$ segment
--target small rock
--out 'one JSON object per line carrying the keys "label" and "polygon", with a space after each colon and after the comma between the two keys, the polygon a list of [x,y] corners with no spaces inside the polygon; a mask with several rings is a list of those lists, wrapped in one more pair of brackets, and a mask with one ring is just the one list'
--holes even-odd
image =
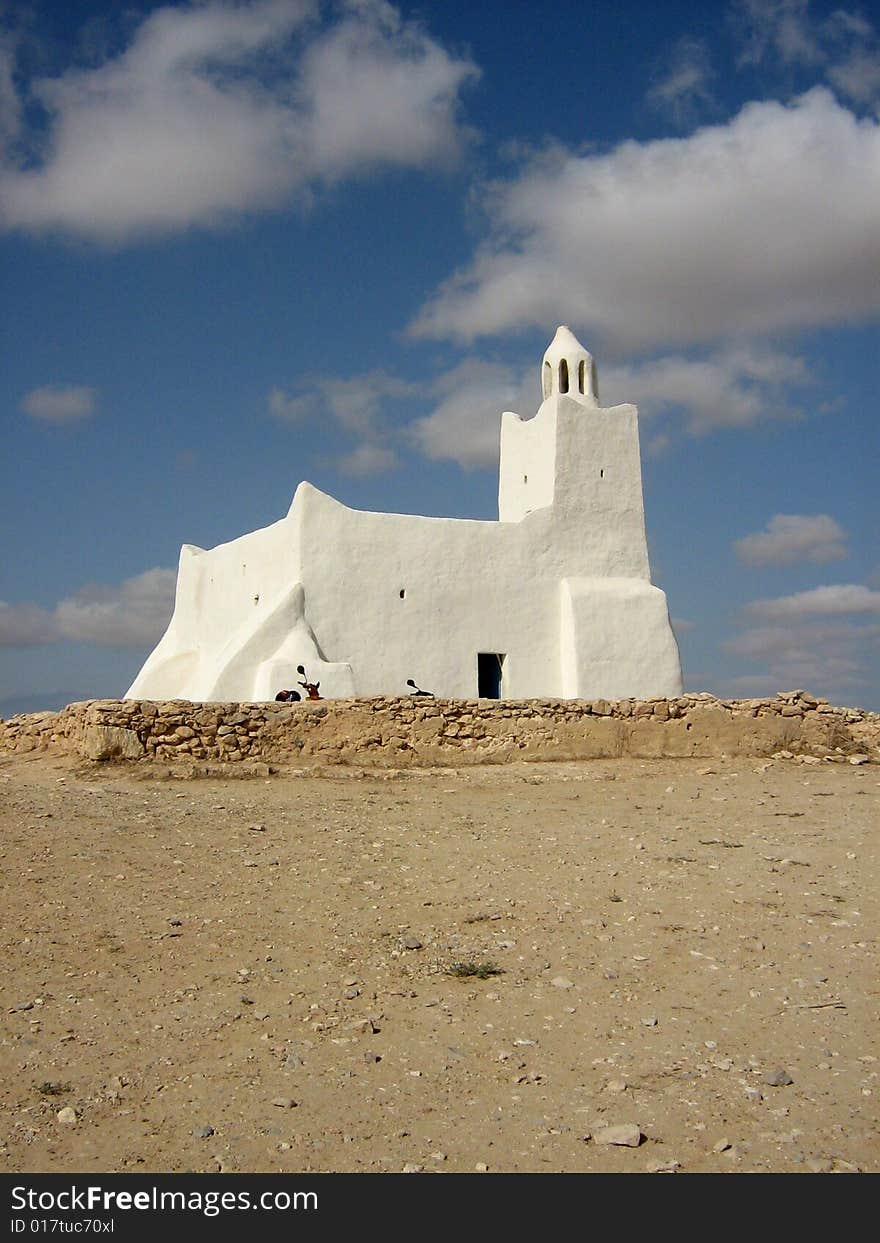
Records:
{"label": "small rock", "polygon": [[412,936],[403,939],[402,944],[403,948],[409,950],[418,950],[423,948],[423,943],[419,938]]}
{"label": "small rock", "polygon": [[265,824],[254,823],[247,826],[249,831],[254,832],[265,832]]}
{"label": "small rock", "polygon": [[764,1073],[763,1078],[764,1083],[772,1087],[778,1087],[787,1086],[793,1083],[794,1081],[790,1074],[785,1070],[780,1068],[774,1071],[769,1071]]}
{"label": "small rock", "polygon": [[642,1141],[643,1137],[640,1128],[634,1124],[621,1124],[597,1128],[592,1134],[592,1138],[595,1143],[622,1146],[638,1147]]}
{"label": "small rock", "polygon": [[655,1159],[647,1162],[646,1167],[646,1172],[652,1174],[675,1173],[680,1167],[680,1163],[676,1160],[672,1159],[666,1160],[659,1160]]}
{"label": "small rock", "polygon": [[487,1163],[481,1162],[477,1162],[475,1165],[475,1172],[481,1172],[483,1173],[488,1172],[489,1167]]}
{"label": "small rock", "polygon": [[203,1126],[194,1129],[192,1133],[197,1138],[209,1138],[215,1134],[214,1128],[210,1126]]}
{"label": "small rock", "polygon": [[658,1019],[654,1016],[649,1016],[642,1019],[642,1025],[649,1027],[656,1027],[658,1023]]}
{"label": "small rock", "polygon": [[606,1091],[614,1093],[621,1093],[626,1091],[628,1085],[624,1079],[611,1079],[606,1083],[605,1088]]}
{"label": "small rock", "polygon": [[25,1002],[19,1003],[13,1007],[13,1011],[20,1012],[28,1011],[34,1008],[34,1001],[27,1001]]}
{"label": "small rock", "polygon": [[403,1168],[402,1173],[407,1174],[417,1174],[423,1172],[423,1167],[420,1165],[412,1163],[406,1163]]}
{"label": "small rock", "polygon": [[360,989],[353,986],[345,989],[343,993],[343,997],[348,1000],[353,1000],[360,996]]}
{"label": "small rock", "polygon": [[758,1088],[750,1087],[745,1090],[745,1095],[748,1100],[753,1103],[758,1103],[764,1100],[763,1094]]}
{"label": "small rock", "polygon": [[725,1138],[716,1142],[713,1146],[713,1152],[721,1154],[720,1153],[724,1152],[731,1148],[731,1142]]}
{"label": "small rock", "polygon": [[78,1116],[74,1108],[68,1106],[61,1109],[56,1115],[57,1121],[63,1125],[76,1125],[78,1120]]}
{"label": "small rock", "polygon": [[848,761],[850,765],[856,766],[866,764],[870,762],[870,757],[866,754],[856,754],[851,756],[850,756]]}
{"label": "small rock", "polygon": [[810,1172],[818,1174],[829,1173],[833,1172],[834,1163],[830,1158],[812,1156],[806,1159],[806,1165]]}
{"label": "small rock", "polygon": [[271,1104],[276,1107],[284,1109],[290,1109],[296,1106],[296,1101],[288,1097],[277,1097],[272,1099]]}
{"label": "small rock", "polygon": [[556,976],[551,981],[551,985],[556,988],[564,990],[569,990],[574,987],[573,982],[562,976]]}

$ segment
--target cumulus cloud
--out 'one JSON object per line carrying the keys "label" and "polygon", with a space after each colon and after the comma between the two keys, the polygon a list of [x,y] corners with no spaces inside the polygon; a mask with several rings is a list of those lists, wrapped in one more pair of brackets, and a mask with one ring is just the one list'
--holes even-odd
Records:
{"label": "cumulus cloud", "polygon": [[11,604],[0,601],[0,647],[13,647],[40,646],[53,641],[58,637],[57,629],[51,612],[37,605],[29,603]]}
{"label": "cumulus cloud", "polygon": [[344,474],[362,476],[384,473],[394,468],[398,462],[396,453],[389,447],[374,443],[364,442],[355,449],[339,458],[336,464],[338,469]]}
{"label": "cumulus cloud", "polygon": [[60,601],[54,612],[54,622],[61,637],[116,648],[145,648],[158,641],[168,624],[173,610],[176,576],[174,570],[155,568],[128,579],[114,587],[97,584],[86,585],[73,595]]}
{"label": "cumulus cloud", "polygon": [[388,442],[393,434],[393,423],[386,408],[389,404],[412,396],[420,390],[414,384],[379,369],[357,376],[346,377],[324,376],[305,380],[296,392],[288,393],[277,387],[271,390],[268,401],[269,413],[279,420],[292,423],[323,420],[331,416],[347,435],[359,440],[359,444],[336,459],[335,466],[344,474],[365,475],[382,473],[396,466],[398,458]]}
{"label": "cumulus cloud", "polygon": [[455,102],[460,86],[478,72],[470,62],[453,60],[439,44],[428,38],[420,27],[403,22],[397,10],[384,2],[354,4],[354,13],[313,44],[305,55],[298,90],[308,107],[306,137],[309,161],[314,173],[336,178],[373,163],[414,166],[455,160],[462,138]]}
{"label": "cumulus cloud", "polygon": [[803,561],[821,563],[844,559],[848,554],[846,546],[847,533],[830,515],[789,515],[777,514],[770,519],[765,530],[748,535],[736,541],[734,547],[737,557],[747,564],[755,566],[782,565]]}
{"label": "cumulus cloud", "polygon": [[867,681],[870,662],[880,641],[880,624],[859,624],[845,618],[829,623],[806,617],[796,617],[781,624],[770,624],[747,629],[724,644],[725,650],[757,667],[728,681],[727,688],[732,693],[763,695],[782,689],[806,688],[833,698],[858,698],[852,693]]}
{"label": "cumulus cloud", "polygon": [[764,695],[782,689],[801,687],[835,698],[855,702],[870,679],[872,662],[880,642],[880,592],[858,583],[823,586],[779,598],[753,601],[743,608],[739,632],[722,644],[725,650],[753,667],[725,683],[729,692]]}
{"label": "cumulus cloud", "polygon": [[329,413],[345,428],[354,432],[372,431],[384,421],[383,408],[388,399],[394,401],[411,396],[419,390],[415,384],[380,370],[374,370],[364,374],[348,377],[325,376],[305,379],[296,392],[290,394],[277,387],[270,392],[268,406],[273,417],[294,422],[310,418],[323,419]]}
{"label": "cumulus cloud", "polygon": [[294,423],[305,420],[310,414],[314,408],[313,397],[307,394],[293,395],[288,394],[278,387],[274,387],[269,393],[268,402],[268,409],[272,417],[284,421]]}
{"label": "cumulus cloud", "polygon": [[830,616],[880,613],[880,592],[859,584],[826,585],[783,597],[753,601],[745,607],[746,615],[771,619],[795,619],[818,616]]}
{"label": "cumulus cloud", "polygon": [[691,432],[702,433],[713,428],[747,426],[768,418],[790,417],[797,412],[790,404],[787,387],[809,384],[810,377],[803,359],[783,351],[751,345],[717,351],[704,358],[688,358],[681,356],[663,356],[637,364],[602,367],[600,381],[603,403],[612,404],[628,401],[638,404],[641,414],[648,416],[674,411],[680,414]]}
{"label": "cumulus cloud", "polygon": [[708,342],[724,337],[755,338],[770,332],[854,318],[880,309],[880,240],[875,207],[880,191],[880,124],[854,115],[823,88],[816,88],[787,106],[773,101],[749,104],[727,124],[703,128],[686,138],[624,143],[607,155],[558,154],[530,162],[514,179],[494,186],[486,198],[492,233],[469,266],[449,280],[423,308],[410,330],[416,336],[467,339],[555,322],[573,322],[609,347],[632,350]]}
{"label": "cumulus cloud", "polygon": [[58,424],[75,422],[88,418],[95,412],[96,389],[86,386],[58,385],[47,385],[35,389],[26,394],[21,402],[21,409],[31,417],[41,421]]}
{"label": "cumulus cloud", "polygon": [[[385,165],[424,167],[454,158],[466,135],[458,121],[459,91],[477,72],[470,62],[452,57],[421,28],[382,0],[351,0],[340,20],[319,21],[320,6],[307,0],[257,0],[241,5],[212,0],[206,3],[156,9],[138,26],[126,50],[96,66],[74,67],[57,77],[31,81],[26,103],[42,110],[48,126],[45,138],[30,134],[31,156],[0,168],[0,223],[11,228],[67,231],[101,241],[120,242],[133,236],[221,223],[244,213],[275,208],[307,192],[318,181],[331,181]],[[0,90],[21,112],[11,75],[0,60]]]}
{"label": "cumulus cloud", "polygon": [[173,610],[176,576],[175,570],[155,568],[130,578],[118,585],[88,584],[50,610],[34,604],[11,604],[0,602],[0,646],[38,646],[67,639],[116,648],[141,648],[153,645],[161,636],[168,624]]}
{"label": "cumulus cloud", "polygon": [[497,464],[499,455],[500,413],[507,408],[528,416],[535,411],[540,400],[535,368],[525,373],[504,364],[469,358],[436,379],[431,387],[436,404],[429,414],[413,421],[409,429],[410,440],[425,457],[437,460],[453,460],[466,469]]}

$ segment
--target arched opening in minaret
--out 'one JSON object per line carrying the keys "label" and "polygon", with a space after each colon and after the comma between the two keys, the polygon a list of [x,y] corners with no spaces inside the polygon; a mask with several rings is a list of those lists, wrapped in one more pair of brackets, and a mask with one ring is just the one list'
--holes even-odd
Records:
{"label": "arched opening in minaret", "polygon": [[578,367],[578,389],[581,395],[585,395],[585,360],[580,360]]}
{"label": "arched opening in minaret", "polygon": [[545,361],[543,368],[543,395],[545,399],[551,395],[552,389],[552,369],[550,363]]}
{"label": "arched opening in minaret", "polygon": [[559,391],[566,394],[569,390],[569,376],[567,360],[563,359],[559,365]]}

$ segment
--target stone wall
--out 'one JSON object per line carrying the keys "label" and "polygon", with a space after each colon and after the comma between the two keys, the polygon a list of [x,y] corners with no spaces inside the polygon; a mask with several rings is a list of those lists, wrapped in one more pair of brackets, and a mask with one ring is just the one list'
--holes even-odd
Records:
{"label": "stone wall", "polygon": [[761,699],[721,700],[707,694],[692,694],[670,699],[608,701],[536,700],[445,700],[421,697],[330,700],[312,703],[211,703],[98,700],[72,704],[60,711],[23,715],[0,722],[0,752],[56,752],[89,760],[174,761],[204,767],[242,763],[405,767],[456,766],[517,760],[568,760],[627,756],[648,758],[671,757],[767,756],[780,753],[842,761],[859,754],[880,762],[880,714],[834,706],[801,690]]}

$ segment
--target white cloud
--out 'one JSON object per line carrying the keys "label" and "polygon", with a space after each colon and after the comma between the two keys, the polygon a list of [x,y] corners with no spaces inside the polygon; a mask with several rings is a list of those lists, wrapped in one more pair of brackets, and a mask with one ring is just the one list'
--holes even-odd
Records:
{"label": "white cloud", "polygon": [[787,106],[772,101],[750,104],[727,124],[700,129],[687,138],[624,143],[607,155],[565,155],[531,162],[514,180],[495,186],[486,198],[493,232],[470,266],[449,280],[423,309],[411,329],[414,335],[463,339],[563,321],[577,326],[588,343],[599,336],[606,346],[631,349],[759,337],[773,331],[851,319],[880,309],[880,234],[875,207],[880,193],[880,125],[869,119],[860,120],[819,87]]}
{"label": "white cloud", "polygon": [[158,641],[169,622],[173,608],[176,579],[176,571],[156,568],[126,580],[116,587],[93,584],[86,585],[72,596],[60,601],[53,614],[59,635],[65,638],[116,648],[145,648]]}
{"label": "white cloud", "polygon": [[706,46],[701,40],[689,37],[680,40],[669,56],[670,63],[664,74],[649,90],[646,97],[649,103],[660,111],[667,112],[676,122],[683,123],[701,109],[713,104],[713,96],[709,85],[712,75],[709,54]]}
{"label": "white cloud", "polygon": [[58,385],[48,385],[31,390],[21,401],[21,409],[30,416],[41,421],[59,424],[75,422],[90,417],[95,411],[96,389],[86,386]]}
{"label": "white cloud", "polygon": [[311,394],[290,395],[275,386],[269,393],[268,402],[268,408],[271,415],[280,420],[290,422],[300,422],[308,418],[313,409],[313,398]]}
{"label": "white cloud", "polygon": [[21,105],[15,85],[14,78],[15,59],[14,42],[11,36],[0,34],[0,159],[6,150],[18,137],[21,126]]}
{"label": "white cloud", "polygon": [[376,443],[364,442],[355,449],[339,458],[336,464],[338,469],[344,474],[362,476],[384,473],[396,466],[398,461],[397,456],[392,449]]}
{"label": "white cloud", "polygon": [[355,4],[353,14],[312,45],[305,56],[298,92],[308,101],[307,149],[309,161],[315,173],[335,178],[369,164],[420,165],[455,160],[462,138],[457,116],[457,95],[461,86],[478,73],[472,63],[454,60],[417,25],[404,23],[395,7],[379,1]]}
{"label": "white cloud", "polygon": [[[36,163],[15,165],[8,161],[0,173],[1,224],[33,231],[56,229],[116,243],[136,235],[218,224],[243,213],[272,209],[306,192],[318,180],[333,180],[384,165],[426,166],[455,157],[465,135],[457,118],[459,90],[477,71],[468,61],[454,59],[419,27],[379,0],[348,4],[343,20],[322,26],[313,20],[318,6],[308,0],[257,0],[240,5],[211,0],[207,3],[156,9],[142,21],[125,52],[96,67],[72,68],[60,76],[30,83],[31,102],[42,106],[50,124]],[[0,67],[0,91],[11,92],[11,78]]]}
{"label": "white cloud", "polygon": [[533,414],[540,400],[536,369],[532,368],[525,374],[503,364],[469,358],[435,380],[430,389],[439,400],[430,414],[413,421],[409,428],[409,436],[421,453],[431,459],[455,461],[465,468],[491,466],[498,462],[501,411],[510,409],[527,416]]}
{"label": "white cloud", "polygon": [[777,58],[785,65],[814,65],[824,60],[814,23],[809,14],[809,0],[740,0],[736,14],[745,42],[740,58],[740,64],[758,65],[772,57]]}
{"label": "white cloud", "polygon": [[393,433],[393,426],[386,409],[388,403],[408,398],[419,392],[418,386],[380,370],[375,370],[358,376],[346,377],[327,376],[304,381],[298,392],[290,394],[277,387],[270,392],[268,402],[270,414],[279,420],[296,423],[332,417],[348,436],[358,438],[360,444],[336,459],[334,464],[342,473],[359,476],[382,473],[397,466],[397,453],[387,444]]}
{"label": "white cloud", "polygon": [[389,400],[396,401],[413,395],[419,391],[418,386],[380,370],[375,370],[364,374],[348,377],[327,376],[305,380],[297,392],[289,394],[275,387],[269,395],[269,410],[273,416],[286,421],[299,421],[310,418],[323,419],[329,413],[348,431],[362,433],[374,430],[384,423],[383,406]]}
{"label": "white cloud", "polygon": [[842,94],[863,106],[880,101],[880,41],[874,28],[860,13],[836,8],[827,18],[813,17],[808,0],[742,0],[734,14],[744,45],[739,64],[766,68],[777,62],[785,70],[804,68],[819,72]]}
{"label": "white cloud", "polygon": [[0,601],[0,646],[39,646],[67,639],[116,648],[143,648],[155,644],[167,626],[173,610],[176,579],[175,570],[155,568],[128,579],[117,586],[87,584],[73,595],[63,599],[51,610],[32,604],[10,604]]}
{"label": "white cloud", "polygon": [[762,419],[788,417],[796,413],[790,405],[785,391],[787,387],[809,383],[810,378],[803,360],[799,357],[765,347],[746,345],[718,351],[702,359],[666,356],[631,365],[612,365],[602,368],[599,377],[602,400],[607,405],[633,401],[646,417],[673,410],[683,413],[688,429],[694,433],[702,433],[712,428],[748,426]]}
{"label": "white cloud", "polygon": [[858,103],[868,104],[880,98],[880,53],[861,50],[857,50],[837,63],[830,66],[826,75],[835,87]]}
{"label": "white cloud", "polygon": [[859,625],[843,618],[830,623],[795,616],[782,624],[761,626],[746,630],[723,645],[727,651],[759,666],[755,670],[738,675],[724,683],[730,693],[758,695],[772,694],[779,689],[805,688],[835,699],[858,699],[858,689],[866,684],[869,674],[869,661],[880,640],[880,624]]}
{"label": "white cloud", "polygon": [[832,616],[880,613],[880,592],[859,584],[826,585],[784,597],[753,601],[743,610],[749,615],[773,620],[796,619],[818,616]]}
{"label": "white cloud", "polygon": [[783,565],[801,561],[822,563],[843,559],[848,555],[846,545],[847,533],[830,515],[787,515],[777,514],[770,519],[765,530],[748,535],[734,542],[735,553],[741,561],[754,566]]}
{"label": "white cloud", "polygon": [[0,647],[40,646],[53,641],[59,636],[51,613],[45,609],[33,604],[10,604],[0,600]]}
{"label": "white cloud", "polygon": [[384,423],[383,404],[389,400],[397,401],[409,397],[418,391],[417,386],[379,370],[348,378],[330,377],[318,382],[317,391],[329,411],[346,430],[360,434],[373,432]]}

